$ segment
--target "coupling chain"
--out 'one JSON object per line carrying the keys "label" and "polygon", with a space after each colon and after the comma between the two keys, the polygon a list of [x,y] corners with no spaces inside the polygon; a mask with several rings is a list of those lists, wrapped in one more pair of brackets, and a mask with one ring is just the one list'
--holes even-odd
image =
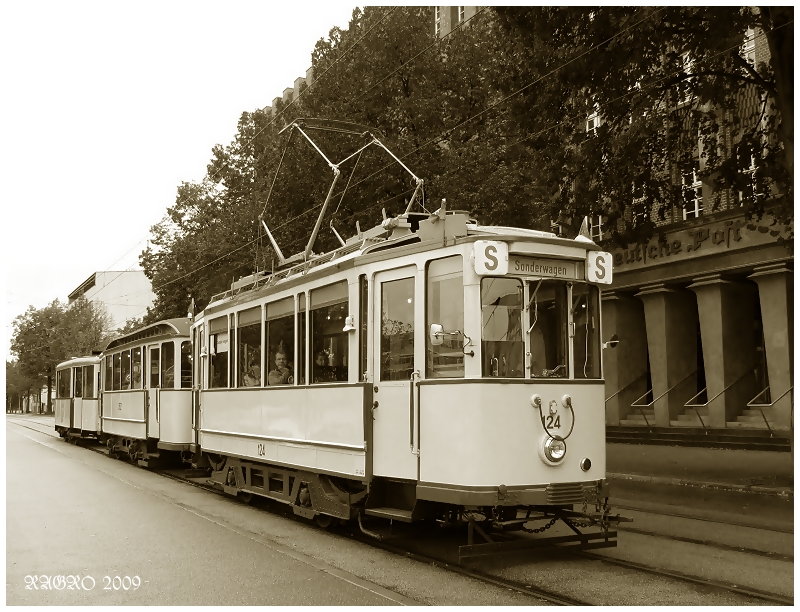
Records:
{"label": "coupling chain", "polygon": [[554,517],[550,522],[539,528],[531,529],[523,526],[523,530],[528,533],[540,533],[546,531],[556,523],[559,517]]}

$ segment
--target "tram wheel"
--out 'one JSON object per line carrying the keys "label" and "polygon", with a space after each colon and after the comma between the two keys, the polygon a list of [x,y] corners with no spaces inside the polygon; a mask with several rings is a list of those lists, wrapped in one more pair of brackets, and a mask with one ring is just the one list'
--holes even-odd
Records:
{"label": "tram wheel", "polygon": [[244,492],[240,491],[237,496],[239,500],[246,504],[252,503],[251,502],[253,498],[253,494],[249,492]]}
{"label": "tram wheel", "polygon": [[314,519],[318,526],[325,530],[330,530],[336,521],[335,517],[325,514],[315,514]]}

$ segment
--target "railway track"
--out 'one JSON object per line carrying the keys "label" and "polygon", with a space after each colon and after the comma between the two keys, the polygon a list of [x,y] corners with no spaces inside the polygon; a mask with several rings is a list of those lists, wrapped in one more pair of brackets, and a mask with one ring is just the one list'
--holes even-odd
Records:
{"label": "railway track", "polygon": [[[455,564],[445,558],[419,553],[404,547],[396,541],[391,543],[367,537],[357,529],[347,529],[347,534],[350,538],[373,547],[472,578],[481,582],[508,589],[535,599],[544,600],[551,605],[595,605],[539,587],[490,575],[465,565]],[[723,590],[778,605],[794,605],[793,599],[782,595],[753,589],[729,583],[707,579],[618,559],[610,558],[596,553],[576,551],[564,552],[565,555],[571,555],[643,572],[652,575],[670,578],[679,581]],[[649,532],[636,529],[625,529],[634,533],[726,549],[736,552],[760,555],[793,562],[793,558],[752,550]],[[171,472],[182,470],[150,469],[161,476],[211,492],[227,499],[232,498],[212,486]],[[55,438],[61,438],[48,423],[29,419],[16,419],[7,417],[7,421],[24,428]],[[97,444],[81,444],[84,449],[108,456],[106,449]],[[265,504],[261,508],[296,519],[293,513],[278,511],[285,509]]]}

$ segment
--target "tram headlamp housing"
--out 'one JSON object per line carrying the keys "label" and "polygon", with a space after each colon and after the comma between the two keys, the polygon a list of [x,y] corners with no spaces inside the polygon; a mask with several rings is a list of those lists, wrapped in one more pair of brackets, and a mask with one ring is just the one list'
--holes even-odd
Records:
{"label": "tram headlamp housing", "polygon": [[562,440],[558,440],[548,435],[545,435],[540,446],[540,456],[547,465],[555,465],[561,463],[566,455],[567,449],[566,442]]}

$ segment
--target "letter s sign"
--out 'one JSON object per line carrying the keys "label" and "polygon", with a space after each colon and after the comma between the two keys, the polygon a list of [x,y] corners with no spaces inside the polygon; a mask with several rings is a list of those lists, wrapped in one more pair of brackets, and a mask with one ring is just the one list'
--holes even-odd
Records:
{"label": "letter s sign", "polygon": [[612,284],[613,257],[610,253],[594,251],[590,251],[587,255],[586,262],[586,281],[601,284]]}
{"label": "letter s sign", "polygon": [[475,242],[472,257],[474,268],[477,274],[481,276],[486,275],[505,275],[508,271],[508,247],[507,243],[499,241],[489,241],[484,240]]}

